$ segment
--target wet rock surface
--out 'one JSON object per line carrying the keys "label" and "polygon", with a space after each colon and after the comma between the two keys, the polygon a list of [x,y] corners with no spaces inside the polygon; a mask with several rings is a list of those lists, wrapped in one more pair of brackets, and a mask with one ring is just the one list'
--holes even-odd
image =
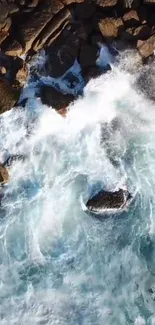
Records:
{"label": "wet rock surface", "polygon": [[43,85],[40,89],[40,95],[42,103],[55,109],[61,114],[62,112],[62,115],[66,114],[66,110],[70,103],[74,101],[74,96],[70,94],[64,94],[53,87],[52,86]]}
{"label": "wet rock surface", "polygon": [[119,189],[118,191],[113,192],[101,191],[90,199],[86,204],[87,209],[91,212],[93,212],[102,213],[104,210],[109,209],[123,209],[128,201],[129,200],[130,200],[132,196],[131,195],[128,191],[124,191],[123,189]]}

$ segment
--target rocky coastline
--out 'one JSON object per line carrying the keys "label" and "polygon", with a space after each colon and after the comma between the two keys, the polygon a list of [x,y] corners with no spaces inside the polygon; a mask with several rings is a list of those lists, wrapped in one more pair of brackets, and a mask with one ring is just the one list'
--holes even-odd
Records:
{"label": "rocky coastline", "polygon": [[[5,112],[18,105],[23,88],[30,77],[37,81],[41,77],[60,78],[64,75],[71,88],[75,86],[77,82],[75,75],[67,72],[73,65],[76,60],[81,68],[81,74],[84,82],[83,86],[92,78],[96,77],[110,69],[109,65],[102,68],[96,64],[100,51],[100,46],[105,44],[112,54],[115,49],[111,46],[115,41],[119,41],[123,44],[137,50],[141,65],[146,64],[150,58],[154,58],[155,42],[155,0],[1,0],[0,3],[0,106],[0,114]],[[42,103],[51,107],[64,117],[66,116],[69,104],[75,100],[75,95],[67,92],[62,92],[53,86],[42,83],[39,89],[39,93]],[[46,57],[44,64],[36,70],[32,63],[36,56],[44,49]],[[2,185],[8,181],[9,175],[7,170],[7,166],[1,164],[0,169],[0,182]],[[20,105],[24,105],[24,102],[20,101]]]}

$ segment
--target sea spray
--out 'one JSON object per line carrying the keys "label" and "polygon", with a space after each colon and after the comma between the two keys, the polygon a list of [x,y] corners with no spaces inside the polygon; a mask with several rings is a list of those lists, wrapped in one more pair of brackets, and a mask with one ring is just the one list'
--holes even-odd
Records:
{"label": "sea spray", "polygon": [[[120,66],[114,63],[111,71],[95,80],[91,80],[84,90],[84,95],[79,97],[69,108],[69,113],[65,119],[52,109],[42,105],[40,99],[35,99],[33,83],[28,85],[31,95],[25,108],[13,110],[1,116],[1,159],[9,154],[26,153],[28,158],[23,162],[14,162],[9,171],[11,180],[4,189],[5,196],[2,201],[0,232],[0,316],[2,325],[29,324],[92,324],[124,325],[129,323],[154,325],[154,262],[155,246],[154,233],[155,225],[154,221],[155,173],[154,165],[155,153],[155,133],[154,129],[155,117],[154,103],[144,96],[135,84],[136,76],[129,73],[121,62]],[[131,192],[136,188],[138,193],[136,199],[130,209],[117,218],[110,218],[101,222],[84,213],[81,208],[80,195],[88,197],[96,186],[112,190],[120,186],[127,186]],[[120,122],[120,126],[116,131],[109,134],[108,143],[110,153],[114,152],[119,163],[116,167],[110,158],[105,144],[101,142],[102,126],[109,127],[116,117]]]}

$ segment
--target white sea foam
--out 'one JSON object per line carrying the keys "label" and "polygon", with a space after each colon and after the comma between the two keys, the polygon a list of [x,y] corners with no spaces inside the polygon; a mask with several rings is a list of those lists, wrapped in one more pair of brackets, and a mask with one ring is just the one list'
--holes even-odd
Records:
{"label": "white sea foam", "polygon": [[[53,110],[41,104],[40,100],[34,98],[33,84],[23,91],[31,94],[25,109],[13,110],[1,116],[1,159],[5,160],[6,155],[17,153],[24,154],[28,157],[24,162],[16,161],[10,169],[10,183],[4,188],[5,196],[2,203],[0,233],[0,324],[5,325],[51,324],[116,325],[133,324],[137,325],[154,324],[154,286],[154,242],[155,224],[154,220],[155,208],[154,200],[155,194],[155,170],[154,166],[155,152],[155,115],[154,104],[135,88],[135,76],[123,71],[124,63],[118,66],[114,64],[111,72],[89,82],[84,91],[84,96],[78,98],[70,107],[70,111],[65,119]],[[81,195],[86,198],[97,188],[115,189],[120,186],[126,186],[132,193],[137,187],[138,193],[130,209],[119,218],[110,219],[100,222],[82,212],[80,201]],[[106,144],[101,142],[101,129],[110,130]],[[111,123],[117,118],[120,124],[118,128],[112,131]],[[118,164],[114,165],[113,156]],[[30,127],[27,135],[27,126]]]}

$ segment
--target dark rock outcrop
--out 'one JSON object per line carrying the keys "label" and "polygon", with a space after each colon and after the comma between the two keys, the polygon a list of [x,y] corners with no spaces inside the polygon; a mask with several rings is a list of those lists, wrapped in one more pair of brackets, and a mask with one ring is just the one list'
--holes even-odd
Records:
{"label": "dark rock outcrop", "polygon": [[1,114],[9,110],[18,102],[20,94],[20,90],[12,88],[10,84],[6,81],[8,80],[0,79],[0,99],[1,97],[0,104],[0,114]]}
{"label": "dark rock outcrop", "polygon": [[90,199],[86,204],[87,209],[91,212],[97,213],[101,213],[105,210],[111,209],[114,210],[123,209],[132,196],[131,195],[128,191],[124,191],[123,189],[119,189],[118,191],[112,192],[102,191],[97,194]]}
{"label": "dark rock outcrop", "polygon": [[47,105],[56,110],[61,114],[64,115],[66,114],[66,110],[70,104],[70,103],[74,101],[74,96],[70,94],[64,94],[57,90],[53,87],[52,86],[42,85],[40,89],[40,94],[41,100],[43,104]]}

